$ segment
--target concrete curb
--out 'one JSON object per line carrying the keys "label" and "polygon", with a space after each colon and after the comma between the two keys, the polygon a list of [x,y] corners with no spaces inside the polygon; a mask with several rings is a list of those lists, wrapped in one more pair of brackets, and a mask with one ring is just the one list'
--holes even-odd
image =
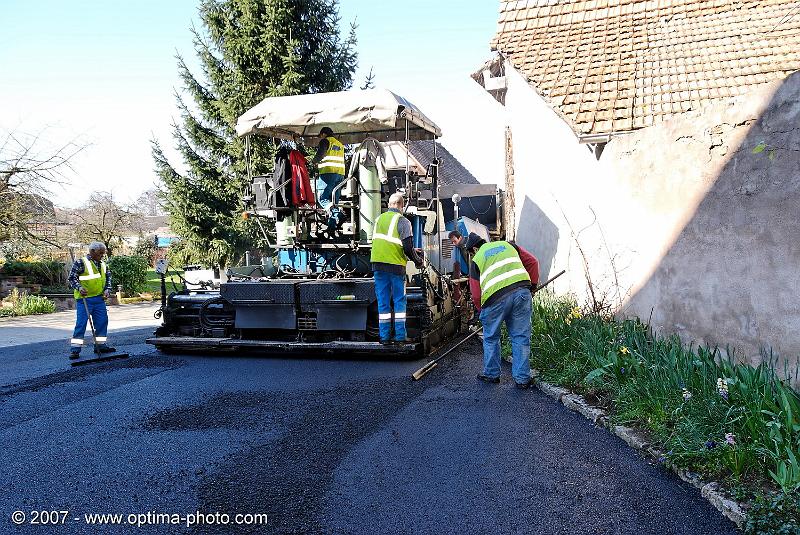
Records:
{"label": "concrete curb", "polygon": [[[548,396],[561,403],[567,408],[583,415],[592,422],[605,428],[624,441],[631,447],[659,461],[663,454],[658,448],[651,446],[645,436],[635,429],[611,423],[609,416],[604,410],[588,403],[581,395],[573,393],[567,389],[549,384],[536,377],[534,381],[538,389]],[[698,475],[679,468],[669,462],[663,464],[678,475],[680,479],[698,489],[703,497],[725,516],[736,524],[738,528],[742,528],[746,519],[744,508],[737,502],[728,498],[721,492],[719,483],[704,481]],[[534,370],[533,375],[539,376]]]}

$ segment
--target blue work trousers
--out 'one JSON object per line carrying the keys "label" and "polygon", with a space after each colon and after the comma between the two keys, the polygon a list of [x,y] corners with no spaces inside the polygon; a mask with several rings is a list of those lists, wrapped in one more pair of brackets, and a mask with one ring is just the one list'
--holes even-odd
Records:
{"label": "blue work trousers", "polygon": [[[336,173],[326,173],[319,175],[317,182],[318,201],[321,206],[326,209],[331,205],[333,197],[334,202],[338,204],[341,192],[341,188],[337,188],[334,195],[334,189],[344,180],[344,175]],[[341,215],[338,208],[333,208],[330,213],[329,226],[334,226],[341,221]]]}
{"label": "blue work trousers", "polygon": [[84,342],[84,335],[86,330],[88,318],[84,301],[88,307],[88,311],[92,318],[97,338],[97,342],[98,346],[105,345],[107,340],[108,317],[106,305],[102,295],[92,297],[76,299],[76,310],[77,314],[76,323],[70,343],[72,352],[80,352]]}
{"label": "blue work trousers", "polygon": [[500,343],[502,323],[505,321],[512,346],[513,363],[512,368],[512,375],[516,383],[526,383],[531,380],[530,363],[530,352],[532,301],[530,289],[522,288],[513,291],[480,310],[480,318],[483,328],[484,364],[484,375],[495,378],[500,376],[500,369],[501,347]]}
{"label": "blue work trousers", "polygon": [[394,340],[401,341],[406,340],[406,307],[405,274],[397,274],[381,271],[374,271],[375,288],[378,305],[380,341],[387,341],[391,340],[392,325],[394,325]]}

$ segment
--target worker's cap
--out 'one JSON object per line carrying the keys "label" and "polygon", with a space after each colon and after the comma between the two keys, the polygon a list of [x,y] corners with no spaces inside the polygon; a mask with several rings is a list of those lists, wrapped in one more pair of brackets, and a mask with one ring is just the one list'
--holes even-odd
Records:
{"label": "worker's cap", "polygon": [[327,127],[324,127],[320,129],[319,135],[325,134],[327,136],[333,136],[333,132],[331,128]]}
{"label": "worker's cap", "polygon": [[478,247],[486,241],[484,239],[475,233],[471,232],[468,236],[465,243],[465,248],[469,250]]}

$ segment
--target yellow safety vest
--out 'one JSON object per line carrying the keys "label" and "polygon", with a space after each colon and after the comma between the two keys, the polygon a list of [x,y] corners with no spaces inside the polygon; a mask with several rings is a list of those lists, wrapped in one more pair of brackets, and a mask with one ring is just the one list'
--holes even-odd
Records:
{"label": "yellow safety vest", "polygon": [[480,272],[481,303],[483,305],[489,297],[498,291],[515,283],[525,281],[530,282],[530,277],[515,248],[509,243],[505,241],[498,241],[483,244],[477,252],[473,260]]}
{"label": "yellow safety vest", "polygon": [[[101,261],[101,266],[99,274],[95,268],[94,262],[87,257],[83,258],[84,269],[83,274],[78,277],[81,285],[87,292],[86,297],[92,297],[100,295],[104,293],[106,282],[106,273],[107,269],[105,261]],[[84,298],[78,290],[74,290],[74,298],[79,299]]]}
{"label": "yellow safety vest", "polygon": [[405,266],[407,262],[398,229],[398,223],[402,215],[397,212],[387,211],[379,216],[374,227],[371,255],[371,262],[375,262],[388,264]]}
{"label": "yellow safety vest", "polygon": [[319,163],[318,168],[320,174],[327,174],[332,173],[345,175],[345,156],[344,145],[334,137],[330,136],[326,138],[328,142],[328,148],[325,154]]}

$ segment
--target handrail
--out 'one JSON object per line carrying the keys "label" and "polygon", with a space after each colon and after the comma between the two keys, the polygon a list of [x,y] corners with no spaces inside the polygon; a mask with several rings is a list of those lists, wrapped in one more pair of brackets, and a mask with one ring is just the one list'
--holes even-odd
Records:
{"label": "handrail", "polygon": [[267,194],[268,199],[272,200],[271,205],[274,207],[275,204],[274,201],[275,194],[287,184],[291,182],[291,177],[280,184],[269,190]]}
{"label": "handrail", "polygon": [[336,191],[343,188],[346,184],[349,178],[344,178],[342,182],[335,187],[334,188],[331,193],[331,204],[328,210],[329,214],[332,213],[333,208],[338,207],[338,203],[335,202],[335,197]]}

